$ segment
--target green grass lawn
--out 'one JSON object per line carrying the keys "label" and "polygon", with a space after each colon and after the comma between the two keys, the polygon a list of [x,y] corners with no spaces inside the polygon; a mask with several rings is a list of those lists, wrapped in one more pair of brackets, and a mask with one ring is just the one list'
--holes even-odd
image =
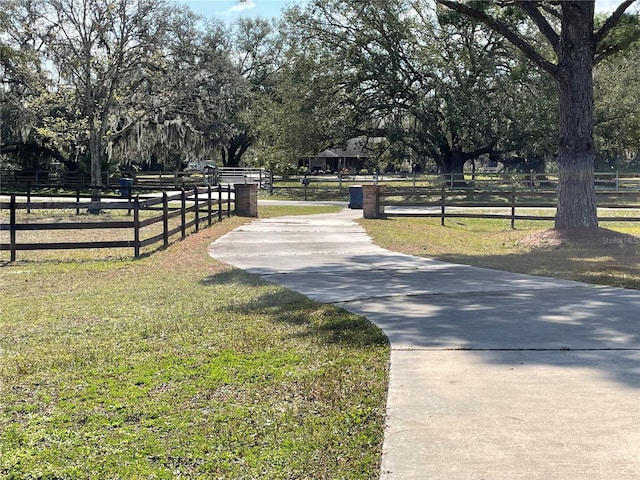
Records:
{"label": "green grass lawn", "polygon": [[[148,478],[319,478],[378,479],[387,383],[388,344],[381,332],[362,317],[322,304],[211,259],[206,252],[210,241],[248,220],[233,217],[141,260],[75,261],[69,258],[21,261],[0,268],[0,477],[9,479]],[[264,207],[260,216],[294,214],[296,208]]]}
{"label": "green grass lawn", "polygon": [[407,254],[421,256],[451,262],[509,271],[582,281],[591,283],[640,289],[640,226],[635,222],[602,222],[603,229],[589,234],[582,232],[575,235],[561,235],[548,230],[553,226],[551,222],[535,221],[517,221],[515,230],[510,229],[508,220],[474,219],[448,219],[444,228],[438,218],[392,218],[384,220],[361,220],[362,224],[378,245]]}
{"label": "green grass lawn", "polygon": [[311,204],[292,207],[288,206],[272,205],[260,205],[258,215],[263,218],[292,215],[306,215],[315,214],[336,213],[340,211],[343,207],[329,206],[316,206],[311,203]]}

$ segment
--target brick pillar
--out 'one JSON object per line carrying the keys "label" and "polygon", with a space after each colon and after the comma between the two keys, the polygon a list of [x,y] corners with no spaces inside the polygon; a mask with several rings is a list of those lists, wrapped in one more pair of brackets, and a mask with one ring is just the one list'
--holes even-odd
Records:
{"label": "brick pillar", "polygon": [[384,218],[384,206],[381,202],[381,197],[384,187],[383,185],[363,185],[363,217],[369,219],[375,219]]}
{"label": "brick pillar", "polygon": [[257,206],[257,196],[258,186],[255,184],[234,184],[235,196],[235,213],[237,216],[254,217],[258,217]]}

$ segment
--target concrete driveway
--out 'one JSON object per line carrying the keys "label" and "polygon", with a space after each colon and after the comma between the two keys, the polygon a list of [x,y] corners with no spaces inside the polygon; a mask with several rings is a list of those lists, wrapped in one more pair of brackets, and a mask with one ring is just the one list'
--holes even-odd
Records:
{"label": "concrete driveway", "polygon": [[377,247],[354,220],[362,215],[360,210],[344,210],[340,213],[256,220],[220,238],[209,247],[211,256],[301,293],[317,301],[336,304],[366,317],[385,331],[392,346],[386,425],[380,477],[384,479],[603,479],[640,479],[640,292],[462,266],[398,254]]}

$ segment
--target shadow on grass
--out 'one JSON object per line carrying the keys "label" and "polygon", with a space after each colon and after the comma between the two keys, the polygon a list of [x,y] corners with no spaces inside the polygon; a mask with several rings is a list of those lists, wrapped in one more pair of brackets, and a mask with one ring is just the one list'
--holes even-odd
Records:
{"label": "shadow on grass", "polygon": [[539,243],[526,252],[480,255],[450,254],[433,255],[429,257],[438,260],[500,270],[573,280],[600,285],[628,288],[640,290],[640,240],[635,237],[603,229],[600,229],[599,234],[575,238],[567,238],[552,231],[542,232],[541,239],[536,239]]}
{"label": "shadow on grass", "polygon": [[279,286],[275,289],[266,287],[275,285],[255,275],[237,269],[233,269],[209,276],[202,283],[207,286],[236,284],[246,288],[267,291],[256,295],[250,295],[243,298],[239,297],[236,302],[227,306],[225,310],[245,314],[252,313],[266,315],[275,322],[284,323],[298,328],[296,336],[314,339],[322,344],[339,344],[359,348],[374,346],[388,346],[388,340],[380,329],[363,317],[334,306],[315,302],[301,294]]}

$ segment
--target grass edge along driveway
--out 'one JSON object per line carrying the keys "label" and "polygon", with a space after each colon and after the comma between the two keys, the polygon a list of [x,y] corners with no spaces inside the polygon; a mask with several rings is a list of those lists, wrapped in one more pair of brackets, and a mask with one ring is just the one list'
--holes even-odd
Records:
{"label": "grass edge along driveway", "polygon": [[452,219],[443,227],[437,218],[399,218],[380,220],[361,220],[360,222],[376,244],[394,251],[449,262],[494,269],[633,289],[640,289],[640,225],[636,222],[611,222],[603,223],[604,228],[573,232],[559,232],[551,229],[552,222],[528,221],[518,221],[516,230],[509,229],[509,220],[481,219]]}

